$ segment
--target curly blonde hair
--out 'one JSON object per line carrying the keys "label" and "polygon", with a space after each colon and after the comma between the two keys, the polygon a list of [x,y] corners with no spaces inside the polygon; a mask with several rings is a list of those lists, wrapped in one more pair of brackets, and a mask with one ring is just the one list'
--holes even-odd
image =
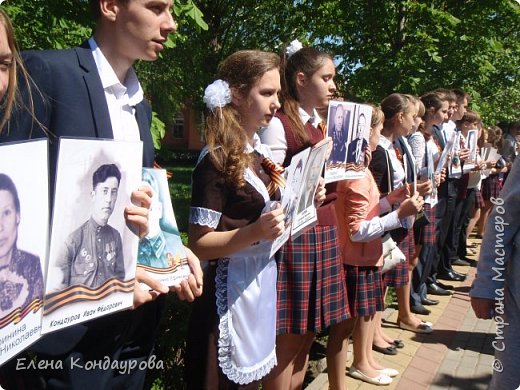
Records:
{"label": "curly blonde hair", "polygon": [[[234,104],[230,103],[221,108],[217,108],[207,114],[205,133],[205,137],[210,157],[217,168],[221,170],[228,184],[240,188],[245,186],[244,171],[251,162],[251,156],[245,152],[245,146],[248,142],[246,134],[242,126],[242,119]],[[231,89],[234,90],[242,96],[246,98],[252,88],[267,71],[280,68],[280,59],[276,54],[257,50],[242,50],[232,54],[219,65],[217,78],[226,81]]]}

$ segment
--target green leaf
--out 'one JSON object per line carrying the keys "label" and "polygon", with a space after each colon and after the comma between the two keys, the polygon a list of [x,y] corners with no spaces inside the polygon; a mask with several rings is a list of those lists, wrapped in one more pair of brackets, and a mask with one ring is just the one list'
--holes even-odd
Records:
{"label": "green leaf", "polygon": [[160,119],[159,118],[155,111],[153,111],[152,116],[151,133],[154,146],[155,149],[158,150],[161,148],[161,141],[165,134],[165,123]]}

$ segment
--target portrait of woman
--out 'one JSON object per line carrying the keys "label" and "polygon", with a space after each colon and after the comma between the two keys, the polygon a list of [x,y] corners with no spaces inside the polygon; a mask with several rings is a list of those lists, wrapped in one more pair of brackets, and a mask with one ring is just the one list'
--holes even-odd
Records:
{"label": "portrait of woman", "polygon": [[0,173],[0,317],[7,315],[17,308],[22,309],[36,299],[42,299],[43,291],[43,277],[40,264],[40,259],[36,256],[17,248],[18,228],[20,221],[20,202],[15,184],[8,175]]}

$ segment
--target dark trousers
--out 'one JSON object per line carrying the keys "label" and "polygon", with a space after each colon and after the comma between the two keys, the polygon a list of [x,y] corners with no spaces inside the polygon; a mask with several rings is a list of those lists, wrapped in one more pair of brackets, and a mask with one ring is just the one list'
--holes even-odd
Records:
{"label": "dark trousers", "polygon": [[437,205],[435,206],[436,224],[436,250],[431,255],[433,258],[430,272],[427,281],[428,284],[437,283],[437,273],[446,273],[452,270],[450,261],[445,250],[445,246],[450,226],[453,216],[455,208],[457,192],[455,181],[451,179],[447,179],[447,181],[443,183],[439,189],[439,197]]}
{"label": "dark trousers", "polygon": [[462,259],[466,258],[467,252],[467,229],[473,212],[475,208],[476,200],[476,191],[473,187],[472,189],[467,189],[466,198],[463,202],[460,219],[459,238],[458,237],[457,256],[458,258]]}
{"label": "dark trousers", "polygon": [[412,276],[410,298],[410,305],[414,306],[422,304],[422,300],[427,296],[427,287],[426,283],[431,271],[434,258],[435,256],[436,246],[427,244],[422,246],[419,256],[417,265],[412,272]]}
{"label": "dark trousers", "polygon": [[450,264],[458,258],[457,254],[458,250],[461,229],[463,224],[463,211],[465,208],[465,199],[456,199],[454,209],[444,247],[443,255],[447,260]]}

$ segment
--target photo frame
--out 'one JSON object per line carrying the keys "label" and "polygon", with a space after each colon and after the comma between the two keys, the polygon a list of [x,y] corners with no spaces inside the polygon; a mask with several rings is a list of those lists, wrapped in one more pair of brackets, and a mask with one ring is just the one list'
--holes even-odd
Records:
{"label": "photo frame", "polygon": [[[141,268],[150,276],[167,286],[178,285],[182,281],[188,278],[190,271],[186,254],[177,225],[172,204],[168,183],[166,170],[143,167],[142,172],[143,185],[149,186],[152,190],[152,201],[149,211],[148,217],[149,231],[147,235],[140,240],[138,252],[137,267]],[[144,289],[149,289],[147,285],[142,285]]]}
{"label": "photo frame", "polygon": [[133,303],[133,296],[139,237],[127,225],[124,217],[125,207],[131,205],[131,193],[138,188],[141,182],[142,156],[142,142],[89,139],[60,138],[56,174],[56,182],[52,220],[52,225],[42,327],[42,332],[47,333],[131,307]]}
{"label": "photo frame", "polygon": [[332,145],[331,152],[326,162],[324,178],[326,183],[347,179],[355,179],[363,177],[369,159],[367,153],[369,141],[370,127],[372,112],[372,106],[350,102],[334,101],[329,101],[327,120],[328,135],[332,141]]}
{"label": "photo frame", "polygon": [[13,357],[39,339],[41,335],[41,320],[43,309],[44,279],[46,271],[48,242],[49,208],[48,143],[46,139],[42,139],[16,143],[8,143],[0,145],[0,209],[2,213],[2,231],[0,235],[0,294],[2,298],[0,302],[0,365]]}

